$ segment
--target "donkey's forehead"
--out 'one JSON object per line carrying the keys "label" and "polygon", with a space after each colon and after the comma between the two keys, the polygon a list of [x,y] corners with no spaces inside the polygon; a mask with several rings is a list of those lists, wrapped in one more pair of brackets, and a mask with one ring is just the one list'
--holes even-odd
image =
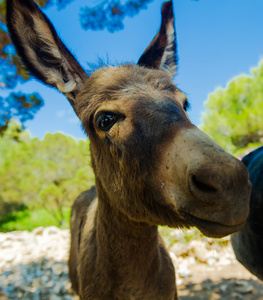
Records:
{"label": "donkey's forehead", "polygon": [[173,92],[177,89],[175,85],[170,78],[166,71],[160,70],[150,69],[139,66],[131,65],[123,65],[123,66],[103,68],[93,73],[89,80],[89,88],[95,87],[99,92],[108,94],[109,93],[112,99],[114,92],[118,97],[118,93],[121,93],[121,97],[125,92],[126,94],[130,91],[136,94],[136,93],[140,92],[140,93],[149,91],[154,90],[161,92],[165,91],[169,92]]}
{"label": "donkey's forehead", "polygon": [[76,100],[76,110],[81,120],[86,123],[89,118],[102,106],[106,109],[105,104],[109,110],[110,110],[107,104],[115,102],[122,106],[124,103],[131,108],[137,101],[141,105],[143,101],[159,101],[173,98],[178,104],[184,102],[185,96],[183,93],[178,90],[166,71],[146,68],[135,65],[121,65],[123,66],[102,68],[94,72],[87,80],[82,90],[79,94]]}

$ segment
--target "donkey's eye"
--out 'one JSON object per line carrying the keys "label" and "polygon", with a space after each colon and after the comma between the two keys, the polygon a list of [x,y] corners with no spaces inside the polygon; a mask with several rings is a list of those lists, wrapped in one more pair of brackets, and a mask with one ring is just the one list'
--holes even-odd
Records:
{"label": "donkey's eye", "polygon": [[183,109],[186,111],[190,109],[190,102],[189,104],[188,100],[186,100],[183,105]]}
{"label": "donkey's eye", "polygon": [[116,123],[118,119],[118,115],[117,115],[110,113],[103,113],[99,115],[96,121],[98,128],[103,131],[107,131]]}

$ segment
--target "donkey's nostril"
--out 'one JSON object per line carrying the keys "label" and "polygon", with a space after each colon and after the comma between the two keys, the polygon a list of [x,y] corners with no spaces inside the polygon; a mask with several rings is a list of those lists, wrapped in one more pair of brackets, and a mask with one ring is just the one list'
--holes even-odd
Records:
{"label": "donkey's nostril", "polygon": [[216,193],[218,190],[218,188],[215,183],[213,178],[209,177],[210,178],[205,178],[205,176],[199,176],[193,175],[191,179],[193,187],[201,192],[206,193]]}
{"label": "donkey's nostril", "polygon": [[224,184],[224,178],[218,174],[218,170],[214,168],[205,166],[207,167],[201,167],[192,169],[189,175],[189,190],[193,197],[197,200],[215,205],[215,203],[220,203],[219,199],[222,199],[223,193],[222,195],[222,191]]}

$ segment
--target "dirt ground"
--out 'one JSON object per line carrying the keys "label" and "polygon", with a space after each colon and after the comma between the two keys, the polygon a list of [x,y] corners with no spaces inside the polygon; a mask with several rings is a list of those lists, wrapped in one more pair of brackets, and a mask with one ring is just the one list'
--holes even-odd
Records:
{"label": "dirt ground", "polygon": [[190,266],[191,276],[188,278],[183,280],[178,279],[178,292],[180,300],[195,300],[193,299],[215,300],[219,299],[226,300],[236,300],[240,299],[245,300],[263,300],[263,282],[259,280],[248,272],[242,265],[237,262],[235,262],[225,266],[216,266],[210,267],[205,264],[198,263]]}

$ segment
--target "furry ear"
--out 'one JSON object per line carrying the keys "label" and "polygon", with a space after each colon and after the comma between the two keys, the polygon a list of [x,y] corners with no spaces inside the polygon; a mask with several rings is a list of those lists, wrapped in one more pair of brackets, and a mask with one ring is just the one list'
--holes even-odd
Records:
{"label": "furry ear", "polygon": [[150,44],[144,52],[138,61],[138,65],[144,66],[150,68],[159,69],[163,69],[169,72],[169,73],[172,78],[175,74],[178,61],[177,52],[176,35],[174,23],[173,5],[172,1],[168,1],[163,4],[162,9],[162,17],[161,26],[159,31]]}
{"label": "furry ear", "polygon": [[60,91],[65,94],[74,109],[74,102],[77,94],[85,81],[88,77],[85,72],[74,57],[59,38],[53,26],[47,17],[41,11],[35,2],[31,0],[7,0],[7,24],[10,35],[18,54],[22,58],[23,62],[29,71],[36,77],[43,82],[47,84],[55,87]]}

